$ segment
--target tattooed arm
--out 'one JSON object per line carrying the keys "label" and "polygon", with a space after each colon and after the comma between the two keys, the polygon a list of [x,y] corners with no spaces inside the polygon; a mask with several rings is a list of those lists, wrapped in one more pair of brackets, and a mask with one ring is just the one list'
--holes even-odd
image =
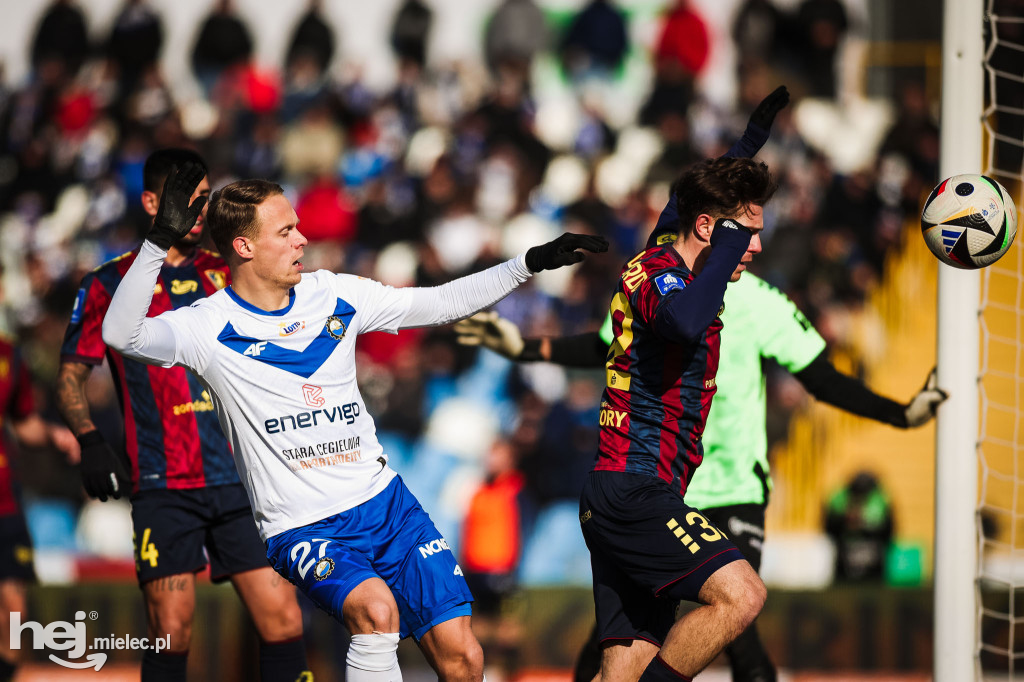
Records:
{"label": "tattooed arm", "polygon": [[131,475],[124,459],[109,446],[92,421],[85,391],[85,385],[91,372],[91,366],[85,363],[63,360],[59,368],[57,386],[57,405],[62,418],[75,435],[81,447],[81,474],[86,493],[105,502],[108,495],[118,499],[130,487]]}
{"label": "tattooed arm", "polygon": [[80,438],[87,433],[95,431],[96,427],[91,417],[85,391],[85,386],[93,366],[84,363],[65,361],[60,364],[57,381],[57,406],[63,420],[75,435]]}

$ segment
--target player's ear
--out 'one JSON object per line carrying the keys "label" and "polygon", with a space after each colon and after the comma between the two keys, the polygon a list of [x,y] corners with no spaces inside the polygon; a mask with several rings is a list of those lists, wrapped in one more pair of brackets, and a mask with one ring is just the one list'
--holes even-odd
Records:
{"label": "player's ear", "polygon": [[140,196],[140,201],[145,212],[151,217],[155,217],[159,206],[160,197],[154,192],[145,189]]}
{"label": "player's ear", "polygon": [[700,214],[697,218],[695,223],[694,234],[703,241],[709,241],[715,222],[711,216],[706,214]]}
{"label": "player's ear", "polygon": [[243,236],[236,236],[232,242],[232,246],[236,254],[244,261],[250,260],[254,256],[251,240]]}

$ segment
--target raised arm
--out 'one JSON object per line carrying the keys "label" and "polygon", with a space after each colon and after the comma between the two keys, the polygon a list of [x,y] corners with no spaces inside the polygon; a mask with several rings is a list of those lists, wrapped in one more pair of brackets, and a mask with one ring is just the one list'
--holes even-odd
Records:
{"label": "raised arm", "polygon": [[206,202],[206,197],[200,195],[190,206],[189,201],[206,172],[200,165],[189,162],[171,171],[165,182],[157,215],[137,258],[129,269],[111,300],[102,328],[103,339],[106,344],[124,355],[148,364],[170,367],[176,358],[176,340],[171,326],[160,319],[147,317],[156,281],[169,248],[192,228]]}
{"label": "raised arm", "polygon": [[753,232],[730,219],[719,219],[710,237],[712,248],[711,253],[699,274],[685,287],[677,290],[659,305],[653,320],[653,328],[662,337],[676,343],[690,343],[698,339],[714,320],[721,308],[727,284],[749,245]]}
{"label": "raised arm", "polygon": [[447,324],[466,317],[492,305],[509,294],[534,273],[577,263],[585,259],[582,251],[605,252],[609,243],[602,237],[565,233],[551,242],[529,249],[526,254],[485,270],[452,281],[436,287],[410,289],[411,304],[401,325],[406,328]]}
{"label": "raised arm", "polygon": [[[723,156],[737,158],[751,158],[757,154],[769,138],[771,127],[777,114],[788,104],[790,97],[786,86],[779,86],[759,103],[751,115],[744,133]],[[655,241],[660,234],[677,231],[679,219],[675,196],[671,195],[657,222],[648,245]]]}

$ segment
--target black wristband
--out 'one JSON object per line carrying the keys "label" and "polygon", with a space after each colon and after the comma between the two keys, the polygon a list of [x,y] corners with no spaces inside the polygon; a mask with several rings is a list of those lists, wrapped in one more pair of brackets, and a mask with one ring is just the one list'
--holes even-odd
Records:
{"label": "black wristband", "polygon": [[543,361],[544,359],[541,355],[540,351],[541,343],[541,338],[529,339],[524,339],[524,344],[522,352],[514,359],[522,362],[528,362]]}
{"label": "black wristband", "polygon": [[105,439],[98,429],[95,429],[75,437],[83,449],[96,445],[103,444],[105,443]]}

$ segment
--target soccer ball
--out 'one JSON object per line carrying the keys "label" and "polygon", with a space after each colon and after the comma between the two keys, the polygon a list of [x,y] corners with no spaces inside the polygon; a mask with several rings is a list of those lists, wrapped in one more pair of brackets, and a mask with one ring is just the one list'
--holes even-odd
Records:
{"label": "soccer ball", "polygon": [[1016,235],[1016,208],[1006,189],[990,177],[972,174],[962,174],[945,179],[932,191],[924,205],[921,221],[925,242],[934,255],[942,262],[961,269],[976,269],[990,265],[1007,252]]}

